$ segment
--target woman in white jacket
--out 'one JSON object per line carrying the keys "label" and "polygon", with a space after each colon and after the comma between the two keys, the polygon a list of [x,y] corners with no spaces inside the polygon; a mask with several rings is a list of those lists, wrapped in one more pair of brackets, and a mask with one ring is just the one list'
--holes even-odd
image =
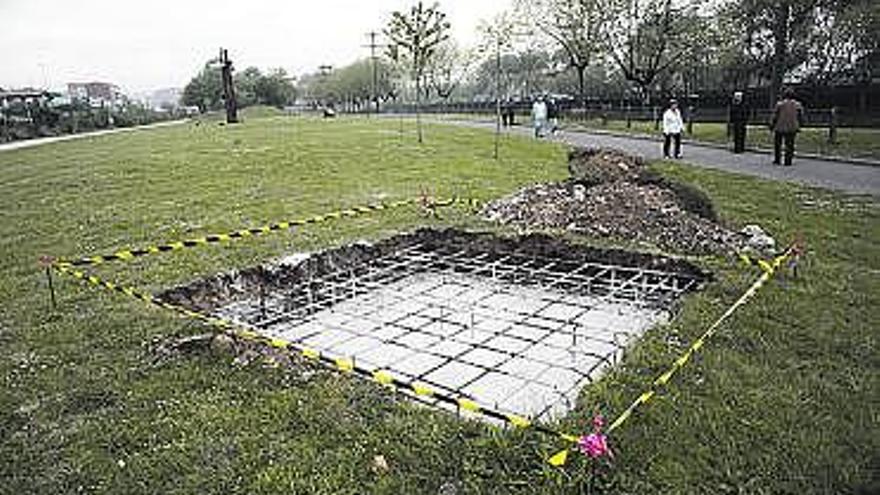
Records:
{"label": "woman in white jacket", "polygon": [[681,114],[678,108],[677,101],[672,98],[669,108],[664,112],[662,121],[664,138],[663,154],[665,159],[670,159],[670,142],[674,140],[674,156],[676,159],[681,158],[681,136],[684,126]]}

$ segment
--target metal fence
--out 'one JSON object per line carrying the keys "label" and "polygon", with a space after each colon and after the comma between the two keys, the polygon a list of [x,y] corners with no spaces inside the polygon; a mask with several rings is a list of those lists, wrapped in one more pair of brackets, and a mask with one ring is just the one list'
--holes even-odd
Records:
{"label": "metal fence", "polygon": [[[662,106],[650,107],[620,106],[608,105],[579,108],[567,102],[560,105],[558,109],[558,118],[568,121],[588,121],[592,120],[611,121],[658,122],[664,110]],[[805,127],[880,127],[880,109],[873,109],[867,112],[860,112],[853,109],[827,108],[804,108]],[[460,114],[493,115],[496,111],[496,102],[466,102],[434,103],[421,105],[421,112],[431,114]],[[683,106],[682,111],[684,119],[689,122],[698,123],[727,123],[729,119],[729,109],[725,107],[715,107]],[[751,108],[749,122],[753,124],[764,124],[771,122],[772,110],[767,108]],[[531,115],[531,102],[522,101],[503,105],[511,107],[516,115],[522,117]],[[393,113],[415,113],[416,107],[412,104],[396,104],[386,106],[383,111]]]}

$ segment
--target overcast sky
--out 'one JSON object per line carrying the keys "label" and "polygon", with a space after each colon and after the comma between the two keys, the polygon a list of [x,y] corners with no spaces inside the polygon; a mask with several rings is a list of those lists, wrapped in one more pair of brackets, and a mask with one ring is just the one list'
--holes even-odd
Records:
{"label": "overcast sky", "polygon": [[[315,71],[320,64],[343,65],[368,54],[366,33],[371,30],[380,31],[394,10],[405,9],[416,0],[148,0],[0,0],[0,88],[31,86],[62,89],[67,82],[96,80],[116,83],[130,93],[170,87],[182,87],[221,46],[227,47],[238,70],[253,65],[261,68],[282,67],[295,74]],[[440,5],[452,25],[453,35],[460,44],[467,45],[476,41],[475,29],[480,20],[490,18],[510,5],[510,0],[441,0]]]}

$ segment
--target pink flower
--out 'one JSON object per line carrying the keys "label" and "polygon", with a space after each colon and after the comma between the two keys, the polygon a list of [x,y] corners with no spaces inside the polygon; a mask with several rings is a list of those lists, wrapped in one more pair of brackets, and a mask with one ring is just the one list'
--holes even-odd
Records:
{"label": "pink flower", "polygon": [[613,453],[608,446],[607,441],[607,436],[601,432],[604,425],[604,419],[600,414],[596,414],[592,419],[593,433],[582,436],[578,439],[578,446],[582,453],[590,458],[595,459],[604,456],[613,457]]}
{"label": "pink flower", "polygon": [[587,435],[583,436],[578,439],[578,446],[583,454],[593,459],[605,456],[613,456],[607,444],[607,436],[601,433],[592,433]]}

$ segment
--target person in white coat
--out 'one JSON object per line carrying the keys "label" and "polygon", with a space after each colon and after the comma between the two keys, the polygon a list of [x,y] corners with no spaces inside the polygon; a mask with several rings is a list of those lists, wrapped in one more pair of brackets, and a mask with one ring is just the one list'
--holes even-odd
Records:
{"label": "person in white coat", "polygon": [[532,107],[532,116],[535,134],[536,138],[543,137],[547,123],[547,106],[543,99],[544,98],[538,98],[534,103]]}
{"label": "person in white coat", "polygon": [[684,128],[683,120],[676,100],[672,98],[669,108],[664,112],[662,120],[662,130],[664,137],[663,153],[665,159],[670,159],[670,144],[674,141],[674,156],[676,159],[681,158],[681,134]]}

